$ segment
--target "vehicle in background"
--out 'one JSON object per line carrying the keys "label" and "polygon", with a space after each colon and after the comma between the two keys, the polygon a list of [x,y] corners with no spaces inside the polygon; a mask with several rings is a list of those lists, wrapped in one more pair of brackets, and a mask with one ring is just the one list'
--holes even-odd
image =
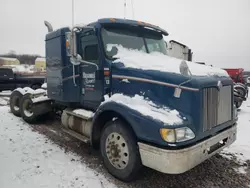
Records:
{"label": "vehicle in background", "polygon": [[45,78],[45,75],[40,75],[40,76],[32,74],[33,73],[17,73],[12,70],[12,68],[6,68],[0,67],[0,91],[9,90],[13,90],[19,87],[29,87],[33,89],[37,89],[41,87],[41,86],[44,82]]}
{"label": "vehicle in background", "polygon": [[235,83],[241,83],[245,84],[245,81],[243,77],[243,73],[244,69],[242,68],[225,68],[223,69],[227,71],[229,75]]}
{"label": "vehicle in background", "polygon": [[243,79],[244,79],[246,84],[248,85],[246,86],[250,86],[250,71],[243,71]]}
{"label": "vehicle in background", "polygon": [[167,47],[167,55],[180,59],[186,60],[188,61],[192,61],[193,52],[192,51],[189,47],[179,42],[174,40],[171,40],[167,43],[166,41]]}
{"label": "vehicle in background", "polygon": [[247,99],[249,90],[247,86],[247,81],[244,77],[243,75],[244,73],[244,69],[242,68],[224,68],[224,70],[226,70],[233,81],[234,83],[234,89],[238,90],[237,91],[237,97],[235,94],[235,98],[236,106],[238,108],[243,104],[241,103]]}
{"label": "vehicle in background", "polygon": [[247,98],[247,97],[242,94],[242,88],[240,87],[243,87],[237,84],[235,84],[234,87],[234,103],[237,109],[240,108],[244,100],[245,102]]}
{"label": "vehicle in background", "polygon": [[247,86],[250,86],[250,77],[247,77]]}

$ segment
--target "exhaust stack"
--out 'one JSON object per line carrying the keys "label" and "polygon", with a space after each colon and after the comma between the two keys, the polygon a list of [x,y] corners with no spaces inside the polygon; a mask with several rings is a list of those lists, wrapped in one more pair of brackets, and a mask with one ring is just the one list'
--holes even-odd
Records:
{"label": "exhaust stack", "polygon": [[53,27],[52,26],[48,21],[44,21],[44,23],[48,30],[48,32],[52,32],[53,31]]}

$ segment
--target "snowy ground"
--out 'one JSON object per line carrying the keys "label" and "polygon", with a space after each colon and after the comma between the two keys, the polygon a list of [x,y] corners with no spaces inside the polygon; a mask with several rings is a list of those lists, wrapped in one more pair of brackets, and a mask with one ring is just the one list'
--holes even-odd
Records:
{"label": "snowy ground", "polygon": [[98,154],[94,152],[85,145],[71,137],[67,136],[60,130],[58,121],[35,125],[29,125],[25,123],[21,119],[14,116],[9,112],[8,101],[8,96],[0,94],[0,166],[0,188],[38,188],[42,187],[51,188],[68,188],[88,187],[92,188],[125,187],[140,187],[144,188],[149,187],[226,187],[248,187],[250,184],[250,168],[248,167],[250,158],[250,136],[248,135],[250,131],[250,97],[243,105],[239,113],[237,141],[229,148],[224,150],[221,155],[217,155],[206,161],[197,167],[184,174],[176,175],[168,175],[159,173],[150,169],[144,168],[138,180],[129,184],[122,183],[109,175],[103,166]]}
{"label": "snowy ground", "polygon": [[[249,96],[247,101],[243,103],[241,108],[240,108],[238,112],[239,116],[238,123],[238,128],[237,139],[234,144],[233,144],[222,152],[222,156],[232,158],[236,158],[239,163],[243,164],[245,161],[250,160],[250,135],[249,137],[250,129],[250,96]],[[233,155],[233,156],[231,155],[232,153]]]}
{"label": "snowy ground", "polygon": [[0,156],[0,188],[24,188],[47,187],[55,188],[58,187],[93,187],[97,188],[110,187],[114,187],[103,175],[97,174],[83,163],[79,163],[80,157],[71,153],[65,154],[63,150],[51,142],[44,136],[33,131],[20,119],[15,117],[9,113],[9,109],[5,106],[0,108],[1,119],[0,120],[0,149],[1,147]]}

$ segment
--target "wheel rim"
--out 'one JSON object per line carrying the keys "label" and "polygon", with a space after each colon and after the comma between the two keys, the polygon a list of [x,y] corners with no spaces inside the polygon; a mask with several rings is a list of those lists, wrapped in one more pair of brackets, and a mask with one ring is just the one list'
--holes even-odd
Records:
{"label": "wheel rim", "polygon": [[25,116],[27,117],[31,117],[33,114],[32,109],[31,111],[32,107],[32,102],[31,104],[30,100],[24,100],[23,103],[23,111]]}
{"label": "wheel rim", "polygon": [[119,169],[123,169],[128,165],[129,159],[129,154],[128,145],[124,138],[118,133],[114,132],[114,133],[109,134],[106,140],[106,153],[109,161],[115,168]]}
{"label": "wheel rim", "polygon": [[19,97],[15,96],[14,96],[12,100],[13,102],[13,107],[15,111],[18,111],[19,109]]}

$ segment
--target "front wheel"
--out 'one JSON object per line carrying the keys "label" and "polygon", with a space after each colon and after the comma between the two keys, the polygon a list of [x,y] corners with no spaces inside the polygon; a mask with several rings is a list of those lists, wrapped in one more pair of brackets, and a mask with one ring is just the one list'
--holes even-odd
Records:
{"label": "front wheel", "polygon": [[132,130],[128,129],[125,123],[119,120],[115,120],[117,121],[112,121],[106,124],[102,132],[100,142],[100,147],[102,156],[104,163],[110,174],[119,179],[126,182],[131,181],[136,178],[137,175],[142,166],[140,156],[134,134],[133,134]]}
{"label": "front wheel", "polygon": [[23,119],[25,121],[28,123],[34,123],[37,119],[37,118],[36,114],[32,111],[33,101],[31,99],[31,94],[25,94],[22,98],[20,102],[20,112]]}

